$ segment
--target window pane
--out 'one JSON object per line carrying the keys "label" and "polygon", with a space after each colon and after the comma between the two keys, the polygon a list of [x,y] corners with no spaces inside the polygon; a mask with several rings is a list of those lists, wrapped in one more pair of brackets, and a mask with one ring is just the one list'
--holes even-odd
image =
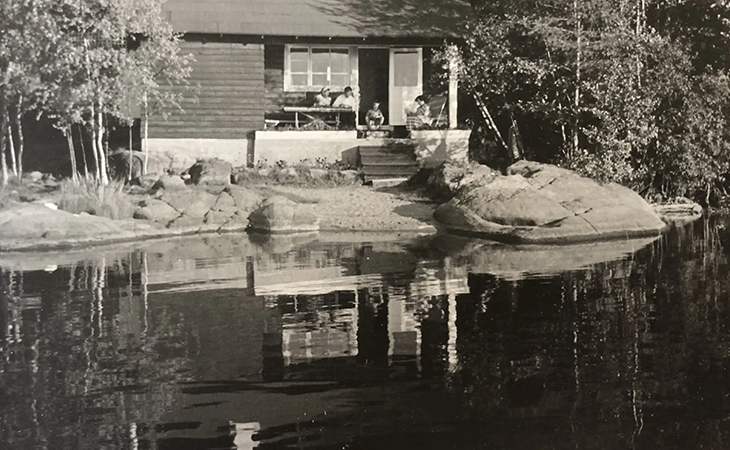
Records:
{"label": "window pane", "polygon": [[332,49],[331,56],[331,71],[334,72],[345,73],[349,73],[349,57],[347,49]]}
{"label": "window pane", "polygon": [[299,48],[291,48],[289,56],[290,62],[290,71],[293,73],[307,73],[308,67],[309,53],[307,49]]}
{"label": "window pane", "polygon": [[326,73],[329,66],[329,61],[330,57],[329,53],[329,49],[312,49],[312,71],[315,72]]}
{"label": "window pane", "polygon": [[332,74],[331,77],[331,83],[333,86],[337,86],[343,88],[348,85],[350,84],[349,79],[349,74]]}
{"label": "window pane", "polygon": [[394,54],[394,86],[419,86],[418,72],[419,62],[418,58],[419,54],[416,52],[398,52]]}
{"label": "window pane", "polygon": [[305,74],[291,74],[291,85],[294,86],[307,86],[308,84],[307,75]]}
{"label": "window pane", "polygon": [[320,87],[328,86],[329,84],[326,73],[313,73],[312,76],[312,82],[313,86]]}

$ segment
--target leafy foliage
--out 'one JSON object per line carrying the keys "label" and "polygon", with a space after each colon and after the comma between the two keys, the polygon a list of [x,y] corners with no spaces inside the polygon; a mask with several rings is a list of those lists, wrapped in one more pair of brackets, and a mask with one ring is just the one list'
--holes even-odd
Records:
{"label": "leafy foliage", "polygon": [[[657,192],[667,196],[686,195],[708,201],[723,189],[722,181],[727,174],[730,116],[730,79],[727,74],[730,64],[726,53],[729,27],[730,4],[700,0],[656,1],[553,0],[546,3],[501,0],[489,2],[473,0],[477,12],[462,50],[463,78],[474,94],[494,110],[502,127],[509,126],[509,117],[516,117],[522,128],[529,158],[563,165],[604,181],[617,181],[645,193]],[[688,16],[687,11],[698,12]]]}
{"label": "leafy foliage", "polygon": [[[106,124],[110,116],[129,124],[137,114],[133,112],[141,103],[150,108],[179,106],[181,92],[166,88],[171,85],[183,84],[190,73],[190,55],[182,55],[179,46],[179,37],[164,20],[161,11],[162,0],[7,0],[0,5],[0,115],[7,117],[8,104],[14,105],[18,115],[34,110],[53,119],[56,126],[69,137],[74,124],[85,126],[92,138],[96,175],[104,184],[108,179],[106,168]],[[69,139],[69,148],[74,176],[76,171],[73,141]],[[5,136],[7,130],[3,125],[0,136]]]}

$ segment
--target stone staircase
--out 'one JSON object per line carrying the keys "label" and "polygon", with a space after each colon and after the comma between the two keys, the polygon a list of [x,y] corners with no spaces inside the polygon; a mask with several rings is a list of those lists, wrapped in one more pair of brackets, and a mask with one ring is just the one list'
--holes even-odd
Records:
{"label": "stone staircase", "polygon": [[364,175],[364,182],[402,181],[406,180],[418,172],[419,166],[415,156],[415,147],[413,143],[409,142],[380,142],[376,143],[365,143],[359,146],[359,152]]}

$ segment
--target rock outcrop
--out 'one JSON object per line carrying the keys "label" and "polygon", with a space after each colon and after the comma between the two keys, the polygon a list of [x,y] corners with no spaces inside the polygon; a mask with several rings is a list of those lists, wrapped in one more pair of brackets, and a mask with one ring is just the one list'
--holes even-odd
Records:
{"label": "rock outcrop", "polygon": [[312,211],[309,205],[297,203],[283,196],[276,196],[266,199],[259,208],[252,212],[248,218],[249,222],[249,229],[269,233],[288,233],[311,232],[319,231],[319,219]]}
{"label": "rock outcrop", "polygon": [[[186,188],[185,181],[179,176],[162,174],[152,186],[152,190],[163,189],[167,191],[173,190],[182,189]],[[144,180],[139,179],[140,181],[140,185],[143,185]]]}
{"label": "rock outcrop", "polygon": [[629,189],[614,183],[602,184],[568,170],[549,165],[526,161],[521,161],[509,167],[507,176],[494,177],[490,174],[476,178],[461,187],[454,198],[436,209],[433,217],[449,231],[464,234],[515,243],[563,243],[618,238],[654,236],[661,234],[667,226],[640,196]]}
{"label": "rock outcrop", "polygon": [[476,181],[486,183],[500,175],[500,173],[485,165],[474,163],[456,163],[446,162],[435,168],[428,178],[427,183],[427,192],[433,197],[439,199],[449,199],[456,195],[463,187],[467,186]]}
{"label": "rock outcrop", "polygon": [[192,188],[181,190],[166,190],[157,198],[145,199],[135,214],[134,218],[152,221],[166,228],[190,228],[232,230],[246,229],[248,222],[247,217],[261,201],[261,196],[247,189],[237,186],[229,186],[222,190],[210,192],[201,188]]}
{"label": "rock outcrop", "polygon": [[202,160],[198,161],[188,169],[191,183],[198,185],[228,185],[231,183],[232,165],[225,161],[218,159],[210,159],[208,160]]}
{"label": "rock outcrop", "polygon": [[151,223],[131,219],[125,220],[114,220],[85,213],[74,214],[38,203],[20,203],[0,210],[0,250],[10,250],[27,247],[30,241],[38,249],[49,247],[60,247],[137,239],[141,237],[151,237],[159,234],[159,228]]}

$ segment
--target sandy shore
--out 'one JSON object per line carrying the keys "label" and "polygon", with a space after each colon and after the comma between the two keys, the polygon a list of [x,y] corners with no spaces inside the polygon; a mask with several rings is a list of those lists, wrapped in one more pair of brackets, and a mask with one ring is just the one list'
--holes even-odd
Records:
{"label": "sandy shore", "polygon": [[274,186],[267,186],[258,188],[263,195],[282,195],[300,203],[310,204],[313,211],[320,219],[320,231],[356,231],[361,232],[402,231],[436,232],[433,213],[437,204],[416,193],[397,187],[375,189],[363,186],[353,186],[317,189],[306,189],[294,187]]}

